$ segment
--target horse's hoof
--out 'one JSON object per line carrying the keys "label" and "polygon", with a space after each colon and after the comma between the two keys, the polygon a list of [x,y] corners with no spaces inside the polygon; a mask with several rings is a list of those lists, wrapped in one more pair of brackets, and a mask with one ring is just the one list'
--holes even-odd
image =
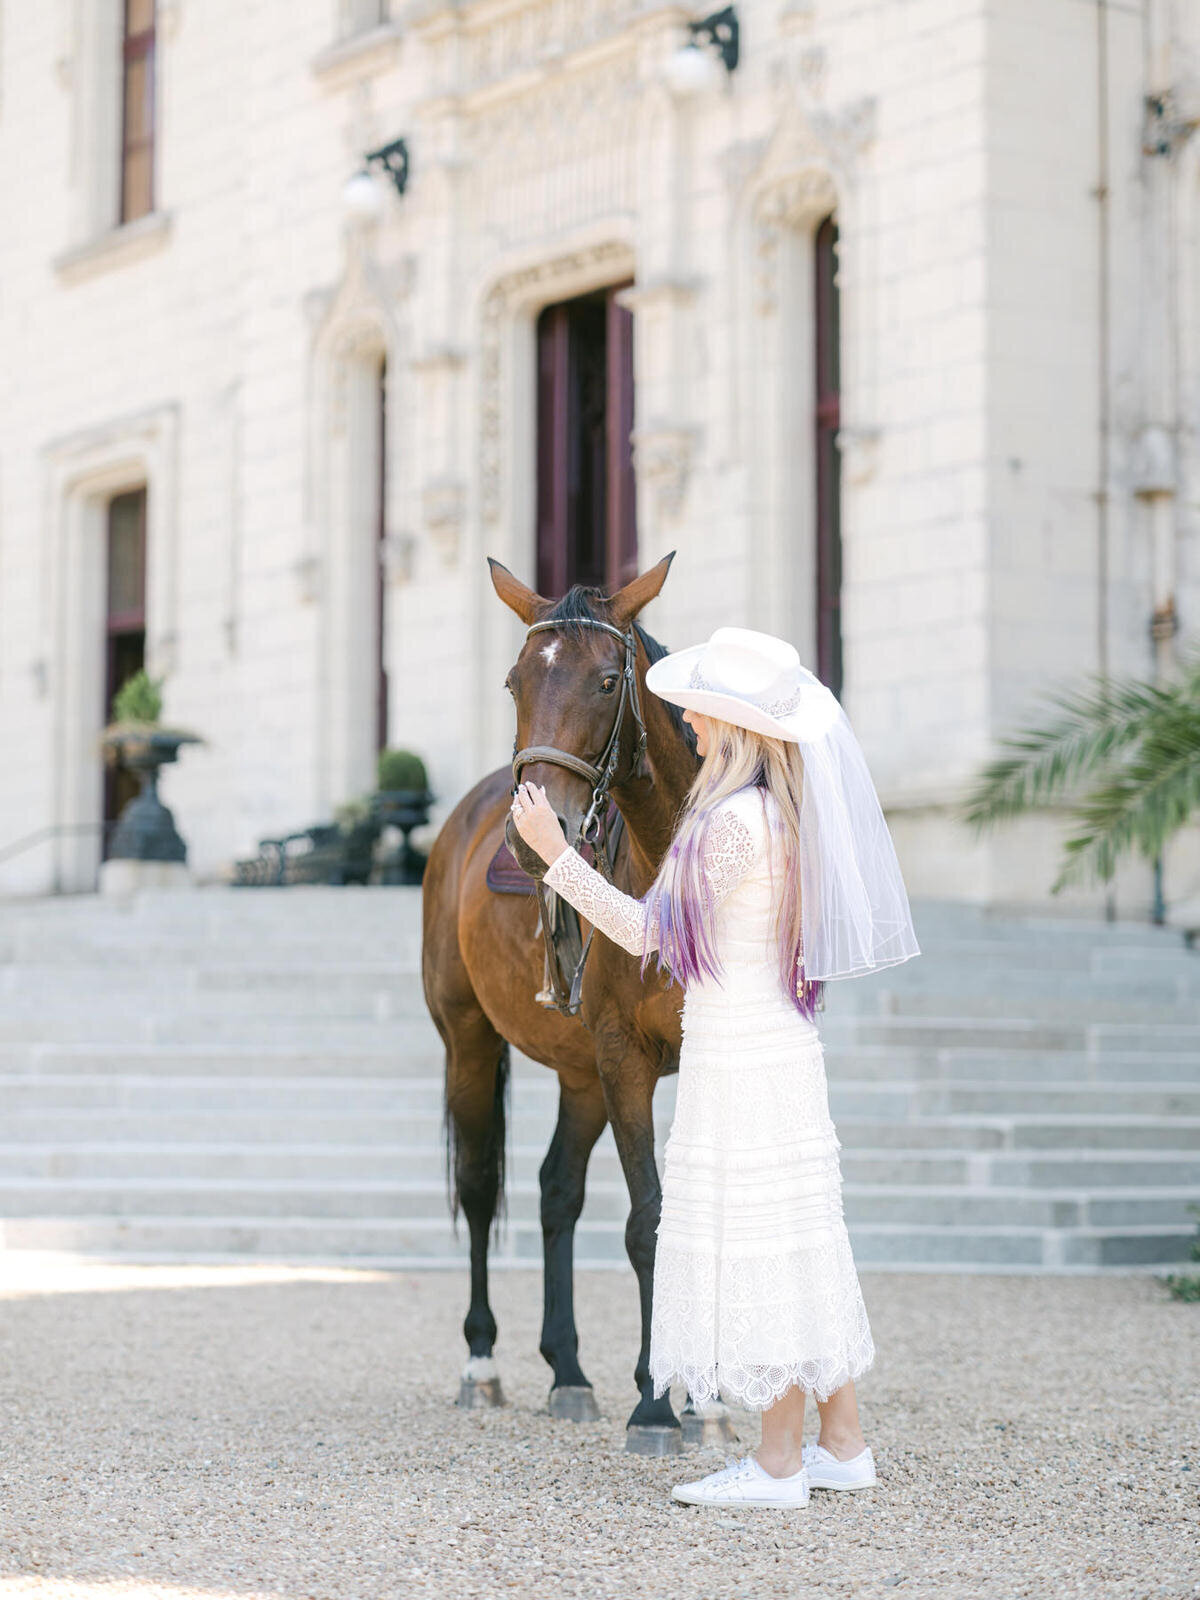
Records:
{"label": "horse's hoof", "polygon": [[464,1409],[491,1409],[506,1405],[499,1378],[478,1382],[465,1379],[461,1379],[457,1405]]}
{"label": "horse's hoof", "polygon": [[490,1357],[471,1357],[461,1377],[457,1406],[466,1409],[492,1409],[506,1404],[499,1377],[494,1360]]}
{"label": "horse's hoof", "polygon": [[681,1429],[683,1444],[690,1446],[719,1446],[735,1442],[738,1436],[727,1408],[720,1402],[695,1410],[687,1408],[681,1413]]}
{"label": "horse's hoof", "polygon": [[600,1414],[591,1385],[554,1386],[550,1391],[548,1405],[552,1417],[579,1422],[599,1420]]}
{"label": "horse's hoof", "polygon": [[677,1455],[683,1451],[680,1426],[631,1425],[626,1428],[626,1452],[644,1456],[661,1457]]}

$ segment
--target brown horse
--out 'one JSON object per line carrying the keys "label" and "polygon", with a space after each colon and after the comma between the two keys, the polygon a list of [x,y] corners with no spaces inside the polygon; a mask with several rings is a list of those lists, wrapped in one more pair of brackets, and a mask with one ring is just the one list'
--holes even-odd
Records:
{"label": "brown horse", "polygon": [[[553,1370],[550,1410],[567,1418],[599,1415],[579,1361],[573,1301],[573,1240],[583,1203],[588,1158],[607,1121],[611,1123],[631,1202],[624,1241],[641,1290],[641,1345],[634,1373],[640,1396],[627,1423],[627,1448],[646,1453],[674,1452],[682,1435],[668,1395],[655,1400],[648,1370],[653,1266],[662,1192],[655,1160],[652,1100],[657,1079],[679,1069],[682,991],[649,963],[644,983],[635,958],[609,939],[595,938],[583,970],[576,1016],[538,1003],[545,961],[536,897],[494,893],[485,882],[487,866],[506,834],[515,771],[501,768],[476,783],[447,818],[431,848],[424,876],[422,969],[426,1001],[446,1048],[445,1108],[452,1213],[464,1210],[470,1233],[471,1297],[464,1330],[470,1352],[459,1395],[464,1406],[502,1403],[492,1352],[497,1329],[488,1298],[488,1240],[502,1192],[510,1045],[557,1072],[559,1081],[558,1122],[540,1172],[545,1304],[539,1349]],[[677,709],[644,690],[645,668],[667,652],[634,619],[665,581],[673,553],[606,598],[600,589],[576,585],[556,603],[542,597],[489,557],[493,587],[530,630],[505,683],[516,704],[515,770],[543,786],[572,843],[591,832],[607,786],[624,822],[611,859],[613,882],[640,897],[653,879],[698,763],[694,736]],[[696,1419],[689,1399],[685,1414],[691,1437],[730,1437],[723,1418]],[[512,831],[508,841],[525,869],[539,878],[546,864]],[[564,902],[543,890],[552,916]]]}

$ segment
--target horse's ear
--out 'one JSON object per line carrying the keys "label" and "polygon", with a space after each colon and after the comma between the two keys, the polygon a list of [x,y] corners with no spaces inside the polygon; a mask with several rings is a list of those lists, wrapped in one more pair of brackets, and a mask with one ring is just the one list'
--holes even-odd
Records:
{"label": "horse's ear", "polygon": [[528,627],[552,603],[517,579],[504,565],[489,556],[488,561],[491,579],[498,595]]}
{"label": "horse's ear", "polygon": [[657,596],[665,581],[676,552],[672,550],[655,565],[632,579],[612,595],[609,601],[611,622],[623,630],[649,601]]}

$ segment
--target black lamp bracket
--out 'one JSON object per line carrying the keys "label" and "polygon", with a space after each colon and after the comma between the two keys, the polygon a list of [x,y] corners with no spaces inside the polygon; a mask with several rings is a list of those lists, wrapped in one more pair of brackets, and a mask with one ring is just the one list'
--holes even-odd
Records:
{"label": "black lamp bracket", "polygon": [[739,24],[735,8],[730,6],[699,21],[688,23],[689,31],[694,42],[708,44],[718,52],[728,72],[732,73],[736,69],[739,59]]}
{"label": "black lamp bracket", "polygon": [[406,189],[409,173],[409,154],[406,141],[402,138],[398,138],[368,153],[363,157],[368,167],[378,164],[383,167],[392,181],[399,195],[403,195]]}

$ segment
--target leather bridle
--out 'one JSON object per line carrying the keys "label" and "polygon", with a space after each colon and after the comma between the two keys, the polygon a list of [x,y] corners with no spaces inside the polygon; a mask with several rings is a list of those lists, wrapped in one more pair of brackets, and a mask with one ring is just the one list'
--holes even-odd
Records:
{"label": "leather bridle", "polygon": [[[591,802],[579,826],[574,847],[578,850],[586,843],[593,845],[595,866],[611,883],[612,875],[609,845],[615,850],[622,822],[619,811],[609,839],[608,821],[609,791],[614,777],[625,716],[628,707],[638,728],[628,778],[634,775],[642,765],[647,737],[636,676],[636,635],[632,624],[624,631],[600,619],[578,618],[535,622],[526,630],[526,640],[537,631],[579,625],[603,629],[622,642],[624,649],[620,694],[610,735],[597,765],[570,752],[546,745],[528,746],[518,750],[514,741],[512,794],[517,791],[523,766],[544,761],[568,769],[592,785]],[[535,880],[546,952],[547,987],[541,992],[563,1015],[575,1015],[579,1008],[583,972],[595,928],[591,926],[567,992],[555,940],[557,897],[550,899],[540,878]]]}

